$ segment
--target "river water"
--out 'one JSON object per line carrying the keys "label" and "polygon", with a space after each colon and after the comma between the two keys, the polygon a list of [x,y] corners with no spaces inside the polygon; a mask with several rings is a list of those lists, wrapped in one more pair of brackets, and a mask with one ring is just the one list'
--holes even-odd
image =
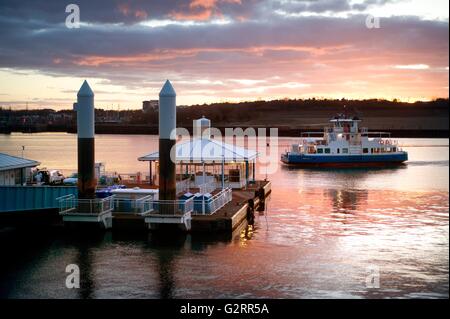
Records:
{"label": "river water", "polygon": [[[256,231],[245,236],[238,231],[229,238],[216,238],[212,236],[184,235],[156,236],[152,234],[127,235],[111,232],[96,235],[68,234],[62,230],[37,227],[33,230],[6,228],[0,230],[0,247],[2,254],[0,269],[0,297],[15,298],[320,298],[449,298],[449,145],[446,139],[399,139],[400,145],[409,152],[409,163],[404,167],[385,169],[294,169],[278,164],[276,172],[266,175],[272,182],[273,191],[266,216],[257,216]],[[0,135],[0,151],[20,156],[24,145],[24,156],[42,162],[43,166],[71,171],[76,169],[76,135],[43,133]],[[107,171],[130,173],[147,170],[146,164],[138,162],[136,158],[157,149],[157,136],[97,135],[96,140],[96,160],[105,162]],[[65,285],[68,264],[78,264],[81,272],[81,289],[68,289]],[[279,152],[296,139],[280,138]]]}

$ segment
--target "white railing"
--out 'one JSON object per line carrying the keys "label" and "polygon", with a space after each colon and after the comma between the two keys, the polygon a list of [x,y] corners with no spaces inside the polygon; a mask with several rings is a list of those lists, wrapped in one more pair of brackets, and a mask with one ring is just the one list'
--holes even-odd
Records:
{"label": "white railing", "polygon": [[224,206],[232,200],[232,189],[230,188],[226,188],[214,196],[211,201],[210,208],[211,209],[210,214],[214,213],[215,212]]}
{"label": "white railing", "polygon": [[211,181],[203,184],[198,185],[199,191],[201,194],[212,193],[217,187],[217,186],[215,181]]}
{"label": "white railing", "polygon": [[153,199],[153,195],[149,195],[137,199],[123,198],[114,198],[114,208],[113,212],[117,213],[132,214],[136,214],[143,215],[152,211],[153,209],[151,203]]}
{"label": "white railing", "polygon": [[144,214],[149,214],[149,213],[153,214],[170,215],[182,215],[193,212],[194,208],[194,202],[193,198],[185,200],[146,200],[149,206],[149,211]]}
{"label": "white railing", "polygon": [[220,209],[232,200],[232,189],[230,188],[226,188],[221,191],[217,194],[215,195],[211,198],[201,203],[200,209],[197,208],[194,213],[195,214],[212,214],[216,212],[216,211]]}
{"label": "white railing", "polygon": [[[233,188],[238,189],[242,188],[246,186],[246,182],[245,179],[240,179],[240,181],[238,182],[225,182],[224,184],[224,188]],[[220,187],[222,187],[221,185],[220,183]]]}
{"label": "white railing", "polygon": [[187,192],[189,190],[190,184],[190,179],[185,179],[181,181],[178,181],[176,184],[176,190],[177,194],[181,192]]}
{"label": "white railing", "polygon": [[56,200],[58,203],[59,213],[62,214],[73,210],[76,208],[75,201],[74,202],[75,196],[72,194],[68,194],[70,195],[67,195],[56,198]]}
{"label": "white railing", "polygon": [[153,211],[153,207],[151,203],[154,197],[153,195],[150,195],[146,196],[136,200],[136,204],[139,208],[139,214],[143,215]]}
{"label": "white railing", "polygon": [[111,212],[114,208],[114,196],[115,195],[100,199],[78,199],[72,195],[67,196],[63,196],[58,198],[59,204],[59,214],[63,215],[71,213],[91,215],[99,215],[104,213]]}

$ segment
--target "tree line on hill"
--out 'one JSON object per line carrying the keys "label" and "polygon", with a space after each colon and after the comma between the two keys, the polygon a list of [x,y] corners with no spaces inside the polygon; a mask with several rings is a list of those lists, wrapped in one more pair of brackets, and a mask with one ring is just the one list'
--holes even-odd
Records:
{"label": "tree line on hill", "polygon": [[[250,123],[257,119],[275,120],[278,114],[297,116],[302,113],[312,117],[330,117],[336,114],[345,112],[359,116],[419,117],[448,116],[449,99],[437,99],[432,101],[409,103],[396,100],[392,101],[376,99],[365,100],[329,99],[313,99],[300,99],[246,102],[234,103],[220,103],[185,106],[178,106],[177,111],[177,122],[178,126],[190,127],[193,120],[205,116],[217,125],[233,123]],[[0,124],[4,125],[28,118],[40,119],[41,123],[47,121],[60,122],[64,124],[75,124],[76,119],[74,110],[65,110],[57,111],[50,109],[15,110],[8,108],[0,107]],[[140,110],[107,110],[100,108],[96,108],[96,122],[101,123],[115,123],[158,126],[158,111],[144,112]]]}

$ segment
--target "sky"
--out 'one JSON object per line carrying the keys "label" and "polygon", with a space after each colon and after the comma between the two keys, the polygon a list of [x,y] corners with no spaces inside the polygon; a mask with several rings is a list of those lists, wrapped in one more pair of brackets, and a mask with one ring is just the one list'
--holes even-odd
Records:
{"label": "sky", "polygon": [[[370,98],[397,99],[410,102],[448,97],[449,69],[449,0],[146,0],[44,0],[0,0],[0,106],[14,109],[39,108],[69,109],[76,100],[76,94],[84,79],[88,80],[95,94],[97,108],[114,109],[140,109],[144,100],[156,99],[165,80],[170,79],[177,93],[177,103],[181,105],[294,98],[338,98],[359,99]],[[80,28],[68,28],[66,6],[71,3],[78,5],[80,13]]]}

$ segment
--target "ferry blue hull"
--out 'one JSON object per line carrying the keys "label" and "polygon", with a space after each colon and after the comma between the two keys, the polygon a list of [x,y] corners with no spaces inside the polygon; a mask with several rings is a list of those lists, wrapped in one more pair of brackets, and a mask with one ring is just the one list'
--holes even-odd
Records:
{"label": "ferry blue hull", "polygon": [[350,167],[361,166],[384,166],[401,164],[408,160],[408,154],[406,153],[393,154],[361,155],[310,155],[290,153],[286,153],[281,156],[281,161],[286,164],[301,166],[346,166]]}

